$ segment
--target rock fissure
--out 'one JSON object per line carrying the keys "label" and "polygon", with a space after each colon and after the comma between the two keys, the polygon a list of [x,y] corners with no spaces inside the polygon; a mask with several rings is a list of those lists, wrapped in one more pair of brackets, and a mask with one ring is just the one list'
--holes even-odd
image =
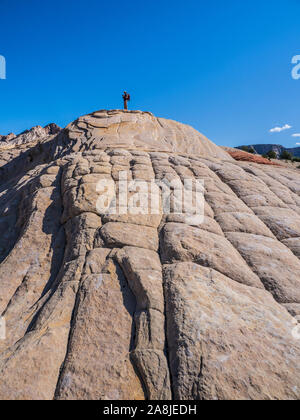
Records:
{"label": "rock fissure", "polygon": [[[150,113],[112,110],[96,112],[80,118],[61,131],[44,136],[39,129],[14,142],[14,136],[1,143],[0,172],[0,311],[6,318],[7,338],[0,341],[0,398],[5,399],[165,399],[187,400],[246,399],[300,399],[299,343],[293,334],[296,316],[300,315],[300,223],[300,176],[297,170],[235,161],[223,150],[192,128],[174,121],[157,118]],[[204,222],[191,224],[191,209],[184,205],[181,214],[173,214],[179,203],[172,196],[170,213],[159,209],[159,214],[107,214],[98,210],[97,201],[106,194],[97,187],[99,180],[112,180],[118,193],[120,170],[127,173],[128,181],[142,179],[145,183],[178,180],[183,188],[186,180],[204,179]],[[129,191],[130,200],[136,191]]]}

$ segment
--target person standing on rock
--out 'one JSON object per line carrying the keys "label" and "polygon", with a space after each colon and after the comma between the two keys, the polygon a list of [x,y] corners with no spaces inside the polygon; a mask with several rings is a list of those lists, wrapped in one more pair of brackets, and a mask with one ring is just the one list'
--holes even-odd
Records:
{"label": "person standing on rock", "polygon": [[128,108],[128,106],[127,102],[130,101],[130,94],[128,94],[125,90],[123,95],[124,105],[124,109],[127,110]]}

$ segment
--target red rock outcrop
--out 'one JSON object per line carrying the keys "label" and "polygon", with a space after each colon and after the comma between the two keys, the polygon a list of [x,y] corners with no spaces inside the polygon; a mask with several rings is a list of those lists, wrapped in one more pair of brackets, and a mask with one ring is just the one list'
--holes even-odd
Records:
{"label": "red rock outcrop", "polygon": [[243,161],[250,162],[267,165],[282,166],[278,163],[272,162],[272,161],[259,155],[257,155],[245,152],[240,150],[235,150],[231,149],[227,149],[228,154],[236,160],[239,161]]}

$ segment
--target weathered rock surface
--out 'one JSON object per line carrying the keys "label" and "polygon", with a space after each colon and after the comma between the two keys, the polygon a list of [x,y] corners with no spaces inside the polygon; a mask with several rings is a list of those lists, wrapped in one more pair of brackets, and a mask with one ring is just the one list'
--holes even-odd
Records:
{"label": "weathered rock surface", "polygon": [[174,397],[180,399],[297,399],[299,395],[300,377],[296,373],[299,368],[299,361],[294,352],[299,350],[290,332],[294,326],[288,313],[274,301],[270,294],[257,288],[241,285],[213,270],[190,263],[178,263],[165,267],[165,283],[167,308],[167,336],[169,348],[170,368],[173,379]]}
{"label": "weathered rock surface", "polygon": [[[61,131],[54,126],[33,130],[0,143],[0,313],[6,324],[6,337],[0,340],[0,399],[300,399],[300,332],[297,326],[300,314],[300,173],[286,168],[233,160],[227,153],[190,127],[141,111],[97,111],[80,118]],[[204,214],[201,220],[191,217],[191,207],[184,205],[180,214],[164,212],[161,200],[150,215],[154,196],[151,186],[155,179],[162,191],[166,182],[177,181],[184,191],[194,189],[194,184],[185,184],[186,179],[204,181]],[[126,214],[123,201],[106,194],[108,187],[117,192],[123,191],[122,173],[130,181],[139,180],[139,193],[151,192],[144,202],[131,184],[127,198],[140,210],[133,214]],[[170,210],[178,208],[178,196],[173,192],[170,202]],[[119,210],[111,215],[103,210],[103,204]]]}
{"label": "weathered rock surface", "polygon": [[[12,133],[6,136],[0,136],[0,142],[6,143],[8,146],[13,147],[29,143],[40,140],[48,136],[57,134],[61,131],[60,127],[53,123],[51,123],[44,127],[38,126],[34,127],[31,129],[25,131],[18,135]],[[3,143],[1,146],[4,147]]]}

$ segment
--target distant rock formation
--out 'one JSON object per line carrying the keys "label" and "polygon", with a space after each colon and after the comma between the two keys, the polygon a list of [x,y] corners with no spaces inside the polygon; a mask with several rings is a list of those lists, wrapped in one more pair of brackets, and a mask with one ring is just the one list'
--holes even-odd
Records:
{"label": "distant rock formation", "polygon": [[0,135],[0,142],[8,142],[15,138],[17,136],[13,133],[11,133],[5,136]]}
{"label": "distant rock formation", "polygon": [[[280,155],[281,157],[282,152],[286,150],[294,156],[296,157],[300,157],[300,147],[292,148],[285,148],[285,147],[281,145],[271,144],[258,144],[254,145],[250,145],[245,147],[253,148],[254,149],[256,153],[261,155],[266,154],[270,151],[274,151],[279,159]],[[236,148],[241,150],[244,146],[240,146]]]}
{"label": "distant rock formation", "polygon": [[[236,161],[227,153],[189,126],[156,117],[143,111],[97,111],[82,117],[60,130],[53,126],[45,136],[45,129],[35,128],[26,133],[9,148],[0,142],[0,315],[6,324],[6,337],[0,340],[0,399],[110,399],[222,400],[233,399],[298,400],[300,396],[300,343],[296,316],[300,316],[300,173],[291,169]],[[191,209],[187,204],[180,214],[163,212],[161,206],[156,214],[108,214],[97,207],[97,201],[105,192],[97,187],[100,180],[108,180],[117,192],[121,188],[119,172],[127,173],[129,180],[142,180],[147,187],[152,181],[177,180],[183,187],[185,179],[204,180],[204,220],[191,222]],[[112,206],[115,198],[109,196],[106,200]],[[171,209],[177,208],[173,199]]]}
{"label": "distant rock formation", "polygon": [[25,144],[33,142],[37,140],[40,140],[48,136],[56,134],[60,132],[61,128],[55,124],[53,123],[44,126],[46,127],[37,126],[23,132],[18,135],[12,133],[6,136],[0,136],[0,143],[6,143],[10,146],[14,145],[13,146]]}

